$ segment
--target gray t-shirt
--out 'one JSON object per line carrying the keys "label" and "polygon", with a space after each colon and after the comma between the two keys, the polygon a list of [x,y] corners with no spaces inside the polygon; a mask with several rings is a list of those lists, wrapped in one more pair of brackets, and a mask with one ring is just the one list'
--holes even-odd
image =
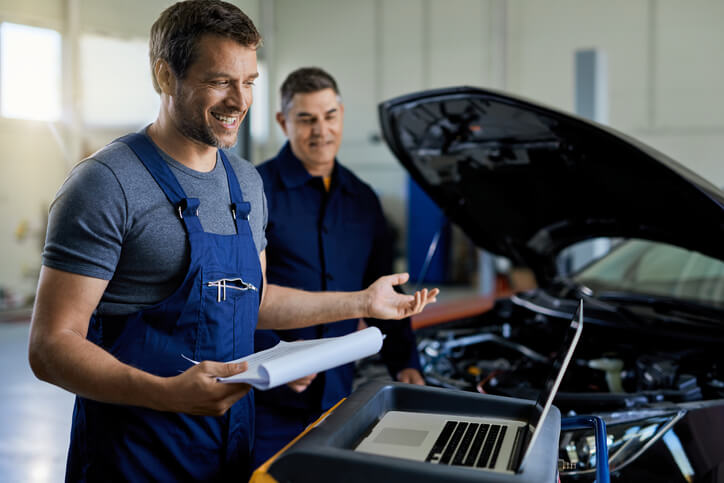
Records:
{"label": "gray t-shirt", "polygon": [[[42,263],[51,268],[110,281],[97,310],[100,315],[126,315],[157,303],[168,297],[184,279],[189,261],[189,245],[183,223],[161,189],[131,149],[124,143],[116,142],[108,145],[75,167],[58,192],[50,208],[47,234]],[[235,233],[226,172],[218,154],[215,168],[209,172],[197,172],[174,160],[157,148],[170,167],[187,196],[200,199],[199,218],[206,232],[226,235]],[[258,253],[266,248],[265,229],[268,215],[261,177],[251,163],[225,151],[239,181],[244,200],[251,203],[249,222]]]}

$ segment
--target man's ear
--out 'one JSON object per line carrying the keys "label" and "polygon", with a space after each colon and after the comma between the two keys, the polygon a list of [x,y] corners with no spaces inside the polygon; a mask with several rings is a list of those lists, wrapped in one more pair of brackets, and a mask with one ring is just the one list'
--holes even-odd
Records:
{"label": "man's ear", "polygon": [[175,86],[176,78],[167,62],[162,59],[158,59],[154,66],[154,73],[157,82],[163,94],[172,95],[175,91]]}
{"label": "man's ear", "polygon": [[276,120],[277,122],[280,126],[285,135],[287,135],[286,120],[285,115],[281,112],[277,112],[276,115]]}

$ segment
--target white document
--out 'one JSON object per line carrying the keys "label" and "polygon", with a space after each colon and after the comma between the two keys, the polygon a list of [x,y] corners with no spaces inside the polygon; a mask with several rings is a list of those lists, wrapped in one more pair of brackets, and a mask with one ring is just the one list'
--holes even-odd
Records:
{"label": "white document", "polygon": [[248,362],[248,370],[230,377],[219,378],[219,381],[226,383],[247,383],[258,389],[267,390],[295,380],[310,374],[327,370],[378,353],[382,346],[383,336],[378,328],[370,327],[344,336],[321,339],[290,342],[281,341],[274,347],[230,362]]}

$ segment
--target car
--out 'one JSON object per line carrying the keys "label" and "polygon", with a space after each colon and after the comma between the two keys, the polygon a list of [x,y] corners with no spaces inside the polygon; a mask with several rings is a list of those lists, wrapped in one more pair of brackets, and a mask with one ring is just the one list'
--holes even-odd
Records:
{"label": "car", "polygon": [[[447,388],[526,398],[533,398],[550,367],[551,356],[560,346],[560,337],[579,300],[584,300],[585,330],[555,401],[563,415],[599,415],[606,421],[612,481],[724,482],[724,192],[660,152],[608,127],[505,93],[471,87],[454,87],[409,94],[379,104],[382,133],[390,149],[418,185],[478,247],[531,269],[538,287],[497,300],[493,308],[482,315],[417,331],[424,373],[428,383]],[[591,432],[566,430],[560,435],[559,466],[562,481],[591,481],[595,476],[596,455]],[[570,274],[562,269],[561,256],[577,246],[603,239],[612,250]]]}

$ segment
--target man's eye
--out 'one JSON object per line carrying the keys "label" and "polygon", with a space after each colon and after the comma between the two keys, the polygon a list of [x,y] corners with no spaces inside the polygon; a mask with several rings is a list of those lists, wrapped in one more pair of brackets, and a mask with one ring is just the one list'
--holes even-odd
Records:
{"label": "man's eye", "polygon": [[224,87],[222,86],[227,86],[229,83],[229,81],[227,80],[216,80],[211,83],[215,86]]}

